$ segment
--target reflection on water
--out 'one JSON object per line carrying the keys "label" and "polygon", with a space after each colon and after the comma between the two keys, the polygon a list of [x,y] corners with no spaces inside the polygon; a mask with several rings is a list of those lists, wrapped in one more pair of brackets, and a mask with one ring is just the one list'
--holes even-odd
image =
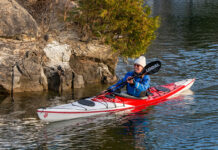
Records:
{"label": "reflection on water", "polygon": [[[146,108],[142,111],[134,114],[124,115],[115,114],[85,119],[79,119],[62,122],[48,124],[40,122],[36,115],[36,109],[40,107],[52,106],[70,102],[76,99],[93,96],[97,94],[108,86],[95,85],[72,92],[60,94],[54,93],[26,93],[25,95],[19,94],[15,95],[13,103],[9,97],[2,97],[0,101],[0,149],[95,149],[197,149],[218,149],[218,124],[218,106],[217,101],[218,93],[217,71],[218,30],[217,26],[218,22],[218,1],[214,0],[149,0],[149,5],[151,5],[153,10],[153,15],[160,15],[162,24],[158,31],[158,37],[149,48],[146,54],[147,62],[159,59],[163,64],[161,70],[156,74],[151,76],[152,85],[164,84],[177,81],[188,78],[196,78],[196,81],[191,91],[187,91],[181,95],[176,96],[165,102],[152,107]],[[118,76],[121,77],[128,71],[132,69],[133,60],[129,59],[129,63],[125,64],[120,60],[117,69]]]}
{"label": "reflection on water", "polygon": [[[47,143],[47,147],[50,148],[57,147],[55,148],[62,147],[59,145],[65,145],[65,148],[82,149],[107,149],[111,147],[111,145],[106,143],[111,139],[111,132],[110,130],[114,128],[115,129],[117,124],[123,119],[118,116],[112,115],[108,115],[110,116],[99,116],[96,118],[92,117],[84,119],[79,119],[60,122],[54,123],[49,124],[43,128],[42,138],[44,138],[43,141]],[[119,137],[119,135],[113,135],[112,133],[113,136],[117,136],[117,141]],[[128,144],[125,146],[121,143],[122,146],[127,147]],[[53,143],[50,142],[52,141]]]}

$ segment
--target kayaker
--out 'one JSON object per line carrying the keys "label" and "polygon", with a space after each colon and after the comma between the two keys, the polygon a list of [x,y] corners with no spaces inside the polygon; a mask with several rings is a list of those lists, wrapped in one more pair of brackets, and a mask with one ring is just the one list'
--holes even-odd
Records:
{"label": "kayaker", "polygon": [[[146,91],[149,87],[150,81],[150,77],[148,75],[144,75],[140,77],[134,77],[132,80],[131,77],[140,73],[141,73],[143,69],[146,65],[146,58],[143,56],[141,56],[135,60],[134,63],[134,71],[127,72],[124,78],[108,88],[108,91],[113,92],[114,92],[122,88],[126,85],[127,94],[138,97],[141,97],[146,96]],[[127,84],[121,84],[126,81],[127,81]]]}

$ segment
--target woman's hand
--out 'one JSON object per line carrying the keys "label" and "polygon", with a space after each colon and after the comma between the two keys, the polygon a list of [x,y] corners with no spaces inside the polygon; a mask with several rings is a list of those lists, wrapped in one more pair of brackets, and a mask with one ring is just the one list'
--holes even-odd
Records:
{"label": "woman's hand", "polygon": [[132,77],[128,77],[127,79],[127,83],[132,84],[134,84],[134,81]]}
{"label": "woman's hand", "polygon": [[100,93],[103,94],[107,92],[107,90],[104,90]]}
{"label": "woman's hand", "polygon": [[100,93],[103,94],[104,94],[108,92],[112,92],[112,89],[106,89],[108,90],[104,90]]}

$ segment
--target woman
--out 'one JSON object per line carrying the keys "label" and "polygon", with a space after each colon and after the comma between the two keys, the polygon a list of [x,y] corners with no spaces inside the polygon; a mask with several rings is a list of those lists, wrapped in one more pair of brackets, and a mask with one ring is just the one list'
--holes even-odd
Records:
{"label": "woman", "polygon": [[[120,84],[123,83],[126,81],[127,81],[127,87],[126,85],[127,92],[128,94],[133,96],[140,97],[145,96],[146,90],[149,88],[150,78],[148,75],[137,76],[138,75],[141,73],[146,64],[146,58],[143,56],[141,56],[135,60],[134,63],[134,71],[129,72],[127,73],[126,74],[124,78],[108,88],[108,91],[113,92],[117,90],[122,88],[125,84]],[[136,77],[132,78],[132,76],[134,76],[136,75]]]}

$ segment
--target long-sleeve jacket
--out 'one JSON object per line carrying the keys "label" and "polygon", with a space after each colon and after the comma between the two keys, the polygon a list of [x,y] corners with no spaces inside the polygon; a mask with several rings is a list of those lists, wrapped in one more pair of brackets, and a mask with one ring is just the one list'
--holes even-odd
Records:
{"label": "long-sleeve jacket", "polygon": [[[131,84],[127,83],[126,89],[128,94],[133,96],[140,97],[140,93],[147,90],[149,87],[150,81],[150,77],[147,75],[146,74],[143,78],[137,77],[136,76],[133,80],[134,84]],[[111,89],[112,92],[116,91],[117,89],[121,89],[121,88],[126,85],[124,84],[120,84],[123,82],[127,81],[127,78],[133,76],[134,74],[134,72],[133,71],[126,73],[125,77],[121,80],[119,81],[115,84],[109,87],[108,89]]]}

